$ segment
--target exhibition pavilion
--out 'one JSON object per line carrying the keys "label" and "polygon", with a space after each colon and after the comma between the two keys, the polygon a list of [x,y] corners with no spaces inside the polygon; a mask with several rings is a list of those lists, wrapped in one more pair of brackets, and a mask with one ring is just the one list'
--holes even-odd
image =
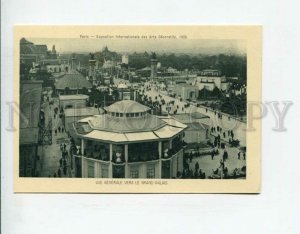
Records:
{"label": "exhibition pavilion", "polygon": [[150,108],[132,100],[122,100],[104,108],[106,113],[100,115],[96,115],[79,120],[74,126],[76,134],[81,144],[78,148],[77,154],[74,155],[75,173],[77,177],[91,178],[175,178],[178,171],[183,171],[183,149],[185,145],[184,138],[184,131],[188,126],[169,116],[158,116],[152,115]]}

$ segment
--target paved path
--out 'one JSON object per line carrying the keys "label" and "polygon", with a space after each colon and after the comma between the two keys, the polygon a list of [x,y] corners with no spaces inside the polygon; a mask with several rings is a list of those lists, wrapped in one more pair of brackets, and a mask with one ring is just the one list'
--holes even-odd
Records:
{"label": "paved path", "polygon": [[[172,108],[179,107],[177,110],[177,114],[184,113],[190,113],[197,112],[210,117],[210,125],[211,127],[215,127],[220,126],[223,130],[227,131],[228,130],[233,130],[236,139],[240,140],[240,144],[243,146],[247,145],[246,144],[246,134],[245,130],[246,128],[246,124],[242,122],[232,118],[228,118],[228,117],[223,115],[222,119],[218,118],[217,112],[211,110],[204,107],[197,107],[193,105],[191,105],[187,108],[183,108],[187,103],[176,98],[171,97],[167,95],[162,92],[159,92],[155,87],[151,87],[151,89],[147,91],[146,88],[144,94],[153,99],[154,101],[156,96],[159,100],[162,100],[159,97],[160,94],[165,101],[167,103],[171,101],[174,101],[174,106],[170,107]],[[168,105],[163,105],[161,110],[167,112],[166,108],[167,106]],[[173,111],[173,109],[171,109],[171,114]]]}
{"label": "paved path", "polygon": [[[217,116],[214,111],[208,110],[204,107],[197,107],[192,105],[185,109],[186,102],[180,101],[179,99],[173,98],[169,96],[162,92],[159,92],[155,87],[151,87],[150,91],[145,89],[145,95],[152,98],[152,100],[156,100],[155,97],[156,97],[160,100],[159,96],[160,94],[167,104],[169,101],[174,101],[174,105],[173,108],[177,108],[177,113],[190,113],[197,112],[206,115],[210,117],[210,127],[222,126],[221,127],[226,130],[224,131],[233,129],[235,136],[239,136],[239,140],[241,141],[241,145],[245,145],[246,132],[241,131],[241,124],[244,128],[246,124],[239,122],[237,127],[231,124],[236,124],[233,119],[229,120],[228,117],[223,117],[221,121]],[[196,162],[198,162],[200,167],[207,177],[212,175],[212,170],[216,170],[220,165],[220,161],[222,158],[225,149],[219,149],[219,154],[212,160],[210,155],[194,158],[190,164],[190,169],[194,170]],[[226,136],[224,139],[223,134],[220,134],[221,138],[221,142],[226,142],[226,149],[228,153],[228,158],[225,163],[225,165],[228,169],[228,172],[231,173],[236,168],[242,168],[246,163],[242,156],[238,159],[239,148],[233,147],[229,147],[228,143],[229,139],[226,131]],[[166,108],[168,105],[163,105],[161,110],[167,112]],[[214,136],[210,135],[211,142],[214,142]],[[172,107],[170,113],[174,113]]]}
{"label": "paved path", "polygon": [[[191,163],[189,163],[190,168],[194,171],[196,162],[200,163],[199,164],[200,169],[205,173],[207,177],[213,174],[211,170],[216,170],[220,165],[220,161],[222,158],[224,151],[224,149],[217,149],[219,150],[219,154],[215,156],[213,160],[212,160],[210,155],[207,155],[194,158]],[[226,149],[228,153],[228,158],[225,162],[225,165],[228,169],[228,173],[232,173],[235,168],[241,168],[246,165],[246,160],[244,160],[242,154],[239,160],[238,155],[239,149],[238,149],[234,147],[229,147],[227,143],[226,145]]]}
{"label": "paved path", "polygon": [[53,177],[55,173],[58,174],[58,170],[60,167],[61,171],[62,177],[72,177],[70,165],[70,158],[69,153],[66,158],[67,162],[67,171],[66,175],[64,175],[62,166],[61,168],[59,160],[62,158],[62,152],[60,148],[60,144],[66,143],[66,150],[69,152],[70,142],[68,137],[66,133],[58,132],[58,130],[56,135],[54,129],[58,129],[58,126],[63,127],[62,121],[56,114],[56,118],[54,118],[54,108],[58,106],[57,99],[54,99],[54,104],[49,106],[49,102],[44,102],[43,106],[45,113],[45,120],[47,124],[51,118],[52,120],[52,145],[45,145],[39,147],[40,155],[42,155],[42,169],[41,176],[44,177],[49,177],[49,176]]}

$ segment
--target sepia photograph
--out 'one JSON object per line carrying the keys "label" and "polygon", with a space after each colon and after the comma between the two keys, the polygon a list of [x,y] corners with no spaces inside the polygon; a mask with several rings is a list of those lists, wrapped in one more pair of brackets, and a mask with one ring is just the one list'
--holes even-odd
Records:
{"label": "sepia photograph", "polygon": [[254,156],[247,152],[247,41],[243,39],[204,39],[190,38],[184,34],[174,34],[162,35],[158,33],[121,35],[117,34],[96,34],[81,34],[76,38],[20,37],[18,41],[19,55],[19,101],[20,105],[18,173],[19,178],[54,178],[58,181],[62,178],[147,179],[146,183],[153,184],[149,179],[236,180],[247,180],[247,158]]}
{"label": "sepia photograph", "polygon": [[39,1],[2,0],[1,29],[1,95],[2,99],[1,120],[2,147],[1,170],[1,234],[66,234],[99,233],[178,234],[199,232],[205,234],[227,234],[236,231],[242,234],[286,234],[299,233],[300,187],[298,144],[300,108],[299,87],[296,69],[300,62],[299,2],[295,1],[167,1],[155,0],[144,2],[136,0],[123,1],[117,0],[101,1],[65,0]]}

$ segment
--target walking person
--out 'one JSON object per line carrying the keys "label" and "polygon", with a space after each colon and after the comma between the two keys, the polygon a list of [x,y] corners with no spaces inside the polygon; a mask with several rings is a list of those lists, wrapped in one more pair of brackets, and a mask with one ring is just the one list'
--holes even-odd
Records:
{"label": "walking person", "polygon": [[61,169],[59,167],[58,172],[58,177],[61,177]]}
{"label": "walking person", "polygon": [[194,175],[194,179],[198,179],[199,177],[199,175],[198,170],[195,170]]}
{"label": "walking person", "polygon": [[223,161],[225,162],[228,158],[228,154],[225,148],[223,155]]}
{"label": "walking person", "polygon": [[67,167],[65,165],[63,168],[63,172],[66,177],[67,171]]}
{"label": "walking person", "polygon": [[238,152],[238,158],[240,161],[241,152]]}
{"label": "walking person", "polygon": [[220,163],[220,167],[223,171],[224,170],[225,164],[223,160],[221,158]]}
{"label": "walking person", "polygon": [[214,148],[211,153],[211,159],[214,160],[215,153],[214,150]]}
{"label": "walking person", "polygon": [[225,178],[227,178],[228,174],[228,168],[226,166],[223,171],[224,177]]}
{"label": "walking person", "polygon": [[61,127],[59,125],[58,130],[59,134],[61,131]]}
{"label": "walking person", "polygon": [[63,166],[66,167],[67,163],[66,159],[64,159],[63,162]]}
{"label": "walking person", "polygon": [[195,171],[198,171],[199,167],[199,163],[197,162],[196,161],[195,167]]}

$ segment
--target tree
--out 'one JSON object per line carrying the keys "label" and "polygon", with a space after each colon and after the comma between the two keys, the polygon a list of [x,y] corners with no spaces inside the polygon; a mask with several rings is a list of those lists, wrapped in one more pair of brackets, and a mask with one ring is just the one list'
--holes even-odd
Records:
{"label": "tree", "polygon": [[115,88],[112,92],[112,93],[114,100],[118,100],[119,98],[119,91],[116,89]]}
{"label": "tree", "polygon": [[64,94],[66,95],[70,94],[70,88],[69,87],[65,87]]}
{"label": "tree", "polygon": [[88,93],[88,89],[85,87],[83,87],[82,90],[82,94],[87,95]]}

